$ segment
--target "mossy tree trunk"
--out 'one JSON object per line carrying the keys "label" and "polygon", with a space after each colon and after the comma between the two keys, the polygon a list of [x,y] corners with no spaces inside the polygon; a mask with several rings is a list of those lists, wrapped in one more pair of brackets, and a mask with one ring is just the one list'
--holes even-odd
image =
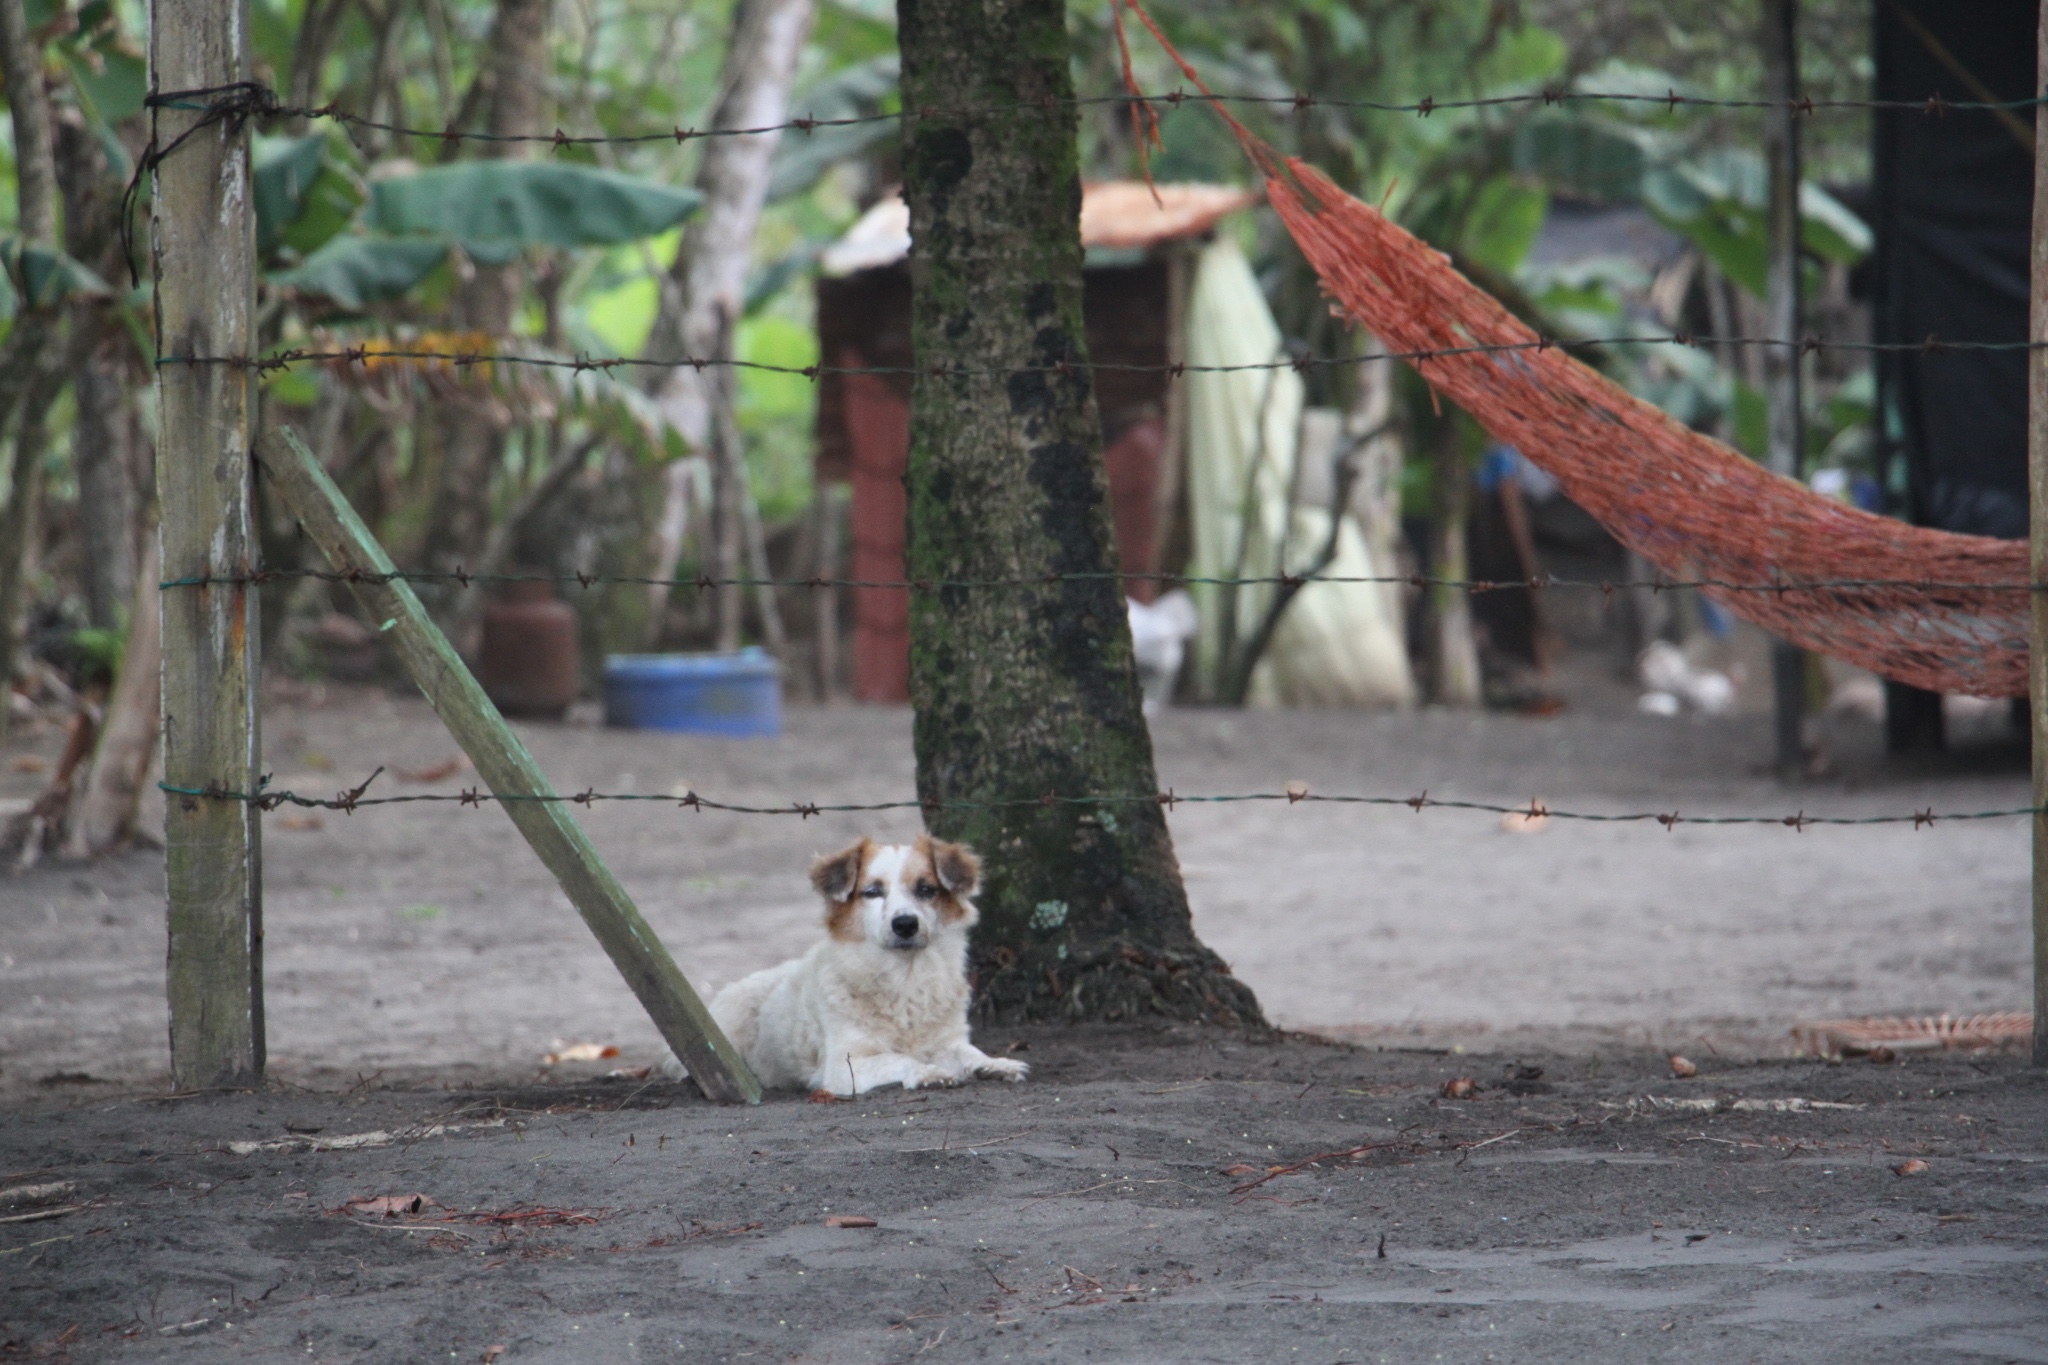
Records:
{"label": "mossy tree trunk", "polygon": [[[913,333],[917,364],[909,468],[908,570],[913,581],[1109,574],[1116,564],[1100,436],[1083,334],[1077,143],[1062,0],[898,0],[906,125],[905,178],[912,225]],[[1120,586],[1110,577],[1029,586],[914,592],[911,607],[911,677],[919,792],[925,802],[1029,802],[1019,806],[932,809],[932,832],[976,847],[988,868],[973,956],[978,1014],[985,1019],[1169,1017],[1259,1023],[1257,1000],[1194,935],[1159,792]],[[1116,794],[1140,799],[1105,806],[1037,802],[1044,795]],[[976,117],[955,111],[994,105],[1003,113]]]}

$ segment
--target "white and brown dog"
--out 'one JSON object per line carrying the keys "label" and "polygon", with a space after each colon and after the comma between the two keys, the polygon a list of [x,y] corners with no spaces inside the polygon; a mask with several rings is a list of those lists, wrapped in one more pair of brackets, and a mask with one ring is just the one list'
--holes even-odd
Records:
{"label": "white and brown dog", "polygon": [[[1027,1064],[984,1054],[968,1040],[967,932],[979,918],[971,899],[979,887],[980,861],[969,848],[921,836],[912,845],[876,845],[865,840],[813,864],[810,881],[826,901],[826,937],[803,956],[748,976],[720,990],[710,1004],[713,1015],[766,1087],[806,1089],[850,1096],[893,1084],[909,1089],[960,1084],[977,1077],[1024,1080]],[[662,1071],[679,1080],[686,1072],[671,1052],[663,1058]]]}

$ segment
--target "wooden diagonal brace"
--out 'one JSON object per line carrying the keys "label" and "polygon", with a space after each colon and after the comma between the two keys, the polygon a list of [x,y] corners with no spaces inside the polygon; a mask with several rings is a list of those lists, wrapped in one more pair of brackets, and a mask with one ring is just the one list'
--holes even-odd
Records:
{"label": "wooden diagonal brace", "polygon": [[[494,793],[501,797],[552,797],[556,795],[539,767],[421,605],[416,595],[309,449],[286,427],[280,444],[259,453],[265,474],[307,533],[339,572],[351,574],[350,587],[376,620],[390,622],[389,632],[402,663]],[[499,803],[555,877],[705,1096],[721,1102],[758,1103],[761,1086],[561,800],[512,800]]]}

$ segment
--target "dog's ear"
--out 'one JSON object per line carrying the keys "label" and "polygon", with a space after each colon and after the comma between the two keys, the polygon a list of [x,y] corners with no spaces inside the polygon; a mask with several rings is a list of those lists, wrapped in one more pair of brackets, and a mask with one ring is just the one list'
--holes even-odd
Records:
{"label": "dog's ear", "polygon": [[930,858],[936,877],[947,892],[956,897],[970,897],[979,891],[982,861],[972,850],[963,845],[934,839],[930,841]]}
{"label": "dog's ear", "polygon": [[837,903],[851,900],[856,890],[870,850],[869,840],[864,839],[835,854],[819,858],[814,862],[810,874],[812,885],[826,900]]}

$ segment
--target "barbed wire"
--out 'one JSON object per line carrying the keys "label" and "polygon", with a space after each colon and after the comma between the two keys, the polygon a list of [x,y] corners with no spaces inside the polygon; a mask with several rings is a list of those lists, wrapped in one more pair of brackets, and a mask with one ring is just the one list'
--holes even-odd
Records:
{"label": "barbed wire", "polygon": [[588,807],[601,802],[666,802],[682,809],[749,815],[810,817],[842,813],[986,811],[1068,807],[1160,806],[1274,803],[1407,808],[1417,815],[1428,809],[1456,810],[1527,818],[1614,824],[1656,824],[1669,831],[1680,825],[1785,827],[1801,833],[1809,826],[1911,825],[1914,831],[1940,822],[1977,821],[2036,815],[2045,808],[2034,806],[1938,814],[1932,806],[1903,815],[1837,816],[1807,814],[1803,809],[1792,815],[1686,815],[1679,809],[1609,813],[1562,810],[1535,799],[1521,805],[1431,797],[1427,790],[1407,797],[1320,793],[1297,781],[1278,791],[1182,795],[1171,789],[1148,793],[1064,795],[1049,792],[1039,796],[982,801],[915,799],[874,802],[791,802],[771,806],[719,801],[688,789],[682,794],[599,792],[592,788],[576,794],[498,794],[471,787],[459,793],[423,793],[376,797],[365,794],[384,769],[380,767],[360,784],[326,799],[287,790],[268,790],[268,776],[257,792],[243,792],[220,785],[190,787],[161,782],[158,787],[169,796],[248,803],[268,812],[285,805],[350,813],[368,807],[429,803],[481,808],[486,803],[574,804]]}
{"label": "barbed wire", "polygon": [[1800,593],[1877,591],[1966,592],[2048,592],[2048,583],[1994,582],[1893,578],[1855,578],[1743,583],[1720,578],[1603,580],[1565,579],[1547,575],[1520,579],[1462,579],[1421,574],[1389,575],[1278,574],[1233,576],[1118,571],[1070,572],[976,578],[861,579],[816,575],[805,577],[669,577],[600,573],[472,572],[459,567],[448,570],[399,570],[383,572],[364,569],[264,568],[240,574],[202,574],[160,580],[159,588],[260,586],[281,579],[313,579],[339,584],[378,586],[399,582],[468,586],[501,583],[546,582],[584,588],[621,585],[707,591],[721,588],[870,589],[925,593],[996,588],[1039,588],[1079,582],[1149,583],[1165,587],[1205,586],[1228,587],[1282,586],[1296,588],[1320,583],[1439,587],[1482,594],[1497,591],[1594,590],[1610,595],[1618,591],[1712,590],[1780,597]]}
{"label": "barbed wire", "polygon": [[1431,116],[1437,113],[1522,106],[1559,107],[1575,104],[1610,104],[1661,107],[1673,115],[1681,109],[1763,110],[1784,108],[1809,116],[1826,111],[1903,112],[1938,118],[1951,114],[2015,112],[2039,107],[2043,97],[2004,101],[1957,101],[1935,93],[1922,100],[1841,99],[1801,96],[1780,100],[1720,98],[1686,94],[1567,90],[1560,88],[1497,96],[1442,100],[1431,97],[1405,102],[1336,97],[1304,92],[1286,94],[1192,93],[1180,89],[1160,94],[1121,93],[976,106],[921,105],[896,111],[832,116],[798,116],[776,123],[734,128],[687,128],[614,134],[571,134],[559,128],[546,134],[509,134],[445,127],[437,129],[370,118],[330,103],[318,106],[286,105],[267,87],[249,81],[235,85],[153,94],[144,101],[149,108],[199,112],[213,118],[318,119],[386,135],[455,144],[466,142],[569,146],[683,143],[711,138],[756,136],[921,120],[954,120],[1047,113],[1055,109],[1112,106],[1177,109],[1184,105],[1260,107],[1299,112],[1318,108]]}
{"label": "barbed wire", "polygon": [[1001,367],[975,367],[939,362],[917,365],[787,365],[730,357],[685,356],[671,360],[642,357],[570,357],[481,350],[455,351],[363,345],[333,350],[289,348],[266,355],[159,355],[155,365],[221,366],[263,374],[309,364],[380,366],[396,361],[444,363],[458,369],[503,364],[582,372],[627,369],[727,368],[819,380],[827,376],[885,376],[965,379],[1084,373],[1165,374],[1170,381],[1198,374],[1311,370],[1391,361],[1426,362],[1430,359],[1519,352],[1661,345],[1708,349],[1724,346],[1787,349],[1801,352],[1920,353],[2029,351],[2048,348],[2048,341],[1947,340],[1931,334],[1920,342],[1835,341],[1816,335],[1796,339],[1673,333],[1583,338],[1540,337],[1534,340],[1331,356],[1295,355],[1264,361],[1221,365],[1072,361]]}

